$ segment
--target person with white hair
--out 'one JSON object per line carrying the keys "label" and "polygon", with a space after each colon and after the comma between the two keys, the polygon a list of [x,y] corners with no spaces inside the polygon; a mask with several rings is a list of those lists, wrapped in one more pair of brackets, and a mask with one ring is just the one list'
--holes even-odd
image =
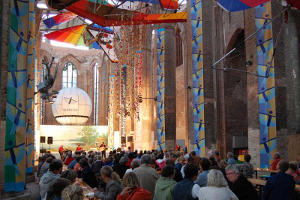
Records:
{"label": "person with white hair", "polygon": [[147,190],[153,195],[155,190],[156,181],[158,180],[159,176],[159,175],[155,169],[154,169],[150,166],[152,161],[152,159],[149,154],[144,154],[141,158],[141,166],[139,167],[134,169],[133,171],[136,175],[139,181],[141,187]]}
{"label": "person with white hair", "polygon": [[228,184],[224,177],[222,172],[218,170],[214,169],[211,169],[207,175],[207,186],[203,187],[199,190],[196,189],[198,188],[193,188],[192,194],[193,192],[194,196],[197,196],[198,200],[211,200],[215,199],[222,200],[238,200],[237,196],[229,189]]}
{"label": "person with white hair", "polygon": [[228,165],[225,170],[226,171],[226,175],[228,182],[229,187],[235,194],[238,198],[240,200],[257,200],[259,199],[256,191],[252,184],[241,174],[240,173],[236,165]]}

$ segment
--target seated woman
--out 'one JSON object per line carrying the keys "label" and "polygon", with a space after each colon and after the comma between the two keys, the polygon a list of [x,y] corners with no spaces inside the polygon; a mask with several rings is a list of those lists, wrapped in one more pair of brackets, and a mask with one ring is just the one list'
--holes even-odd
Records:
{"label": "seated woman", "polygon": [[123,180],[123,186],[125,187],[121,193],[117,196],[117,200],[139,200],[141,199],[146,200],[150,200],[151,198],[151,193],[148,191],[140,187],[140,185],[137,177],[134,172],[130,172],[126,174],[125,173]]}
{"label": "seated woman", "polygon": [[106,191],[102,191],[96,192],[95,196],[98,198],[105,200],[112,200],[116,199],[117,195],[121,193],[122,189],[122,186],[120,185],[120,181],[119,177],[117,173],[113,171],[112,167],[108,166],[104,166],[103,168],[102,166],[101,172],[100,170],[102,180],[106,183],[105,190]]}
{"label": "seated woman", "polygon": [[218,170],[214,169],[211,169],[207,175],[207,186],[205,187],[201,187],[201,188],[197,190],[193,188],[193,194],[200,200],[209,200],[213,199],[224,200],[238,200],[237,196],[229,189],[228,184],[224,177],[222,172]]}

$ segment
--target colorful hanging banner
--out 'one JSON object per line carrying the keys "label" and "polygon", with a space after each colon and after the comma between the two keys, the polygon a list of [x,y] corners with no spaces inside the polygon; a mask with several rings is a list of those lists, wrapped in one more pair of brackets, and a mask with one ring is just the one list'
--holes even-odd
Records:
{"label": "colorful hanging banner", "polygon": [[276,118],[275,95],[275,77],[273,57],[274,50],[273,47],[273,43],[272,24],[266,25],[272,18],[271,7],[271,3],[269,2],[255,8],[255,18],[256,30],[258,30],[265,26],[262,30],[258,32],[256,36],[257,54],[258,73],[260,77],[258,77],[259,112],[260,132],[260,168],[269,168],[271,163],[273,154],[276,152],[277,145],[276,132]]}
{"label": "colorful hanging banner", "polygon": [[164,151],[166,146],[165,143],[165,108],[164,104],[165,96],[165,28],[162,28],[157,30],[157,134],[158,150]]}
{"label": "colorful hanging banner", "polygon": [[26,166],[26,174],[30,174],[34,173],[34,131],[33,133],[34,125],[34,110],[33,106],[34,96],[34,73],[36,57],[35,48],[36,43],[35,42],[35,7],[35,2],[34,0],[30,0],[29,7],[29,25],[28,27],[29,31],[28,36],[27,59],[27,80],[26,85],[27,83],[26,112],[26,119],[25,117],[26,123],[26,155],[27,159]]}
{"label": "colorful hanging banner", "polygon": [[258,6],[266,2],[271,1],[269,0],[217,0],[218,4],[226,10],[230,12],[232,12],[244,10]]}
{"label": "colorful hanging banner", "polygon": [[76,16],[77,18],[77,15],[71,12],[64,12],[66,13],[62,13],[50,18],[43,20],[43,21],[47,28],[52,28],[53,26],[61,24],[69,21],[75,18]]}
{"label": "colorful hanging banner", "polygon": [[29,0],[17,1],[11,0],[10,19],[9,57],[8,70],[7,90],[6,109],[6,126],[5,143],[4,182],[4,188],[5,192],[19,192],[24,190],[25,184],[25,180],[26,166],[27,168],[27,172],[32,172],[33,135],[32,130],[33,119],[32,116],[33,84],[33,72],[35,59],[34,58],[34,31],[35,27],[34,8],[35,0]]}
{"label": "colorful hanging banner", "polygon": [[109,78],[109,93],[108,97],[109,101],[108,118],[108,146],[110,147],[114,147],[114,125],[113,120],[114,112],[113,107],[114,109],[114,97],[115,87],[114,89],[115,81],[115,77],[114,75],[110,75]]}
{"label": "colorful hanging banner", "polygon": [[204,73],[203,66],[203,45],[202,22],[202,0],[191,0],[191,12],[192,34],[192,63],[193,69],[192,73],[193,81],[193,123],[194,145],[194,149],[199,156],[205,156],[205,131],[204,108],[204,90],[203,71]]}

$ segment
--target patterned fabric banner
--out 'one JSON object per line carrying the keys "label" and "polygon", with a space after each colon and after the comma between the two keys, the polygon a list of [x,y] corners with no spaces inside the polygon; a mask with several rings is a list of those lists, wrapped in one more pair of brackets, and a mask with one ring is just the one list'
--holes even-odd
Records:
{"label": "patterned fabric banner", "polygon": [[165,93],[165,28],[162,28],[157,30],[157,134],[158,150],[164,151],[165,149],[165,109],[164,105]]}
{"label": "patterned fabric banner", "polygon": [[202,14],[202,0],[191,0],[191,12],[192,34],[192,63],[193,69],[192,73],[193,81],[193,122],[194,144],[194,149],[199,156],[205,156],[205,131],[204,108],[204,101],[203,66],[203,49]]}
{"label": "patterned fabric banner", "polygon": [[26,101],[27,99],[26,112],[26,154],[27,158],[26,167],[26,173],[30,173],[29,174],[34,172],[34,134],[33,130],[34,120],[33,114],[34,114],[33,102],[34,98],[34,73],[36,57],[35,48],[35,8],[35,0],[30,0],[29,7],[29,30],[28,34],[27,61],[27,96]]}
{"label": "patterned fabric banner", "polygon": [[[273,56],[273,43],[272,24],[270,24],[265,26],[265,27],[262,31],[258,32],[256,37],[257,53],[258,73],[261,77],[258,78],[259,111],[260,133],[260,168],[268,168],[270,165],[272,160],[272,156],[276,151],[277,142],[276,137],[276,118],[275,95],[275,78]],[[272,19],[271,8],[271,3],[269,2],[255,8],[255,22],[257,31]]]}
{"label": "patterned fabric banner", "polygon": [[32,172],[33,163],[33,139],[32,126],[33,122],[32,117],[33,83],[34,55],[34,30],[35,26],[34,9],[35,0],[26,0],[20,1],[10,0],[10,6],[11,4],[9,51],[8,77],[7,84],[6,120],[5,151],[5,162],[4,166],[5,174],[4,182],[5,192],[17,192],[24,191],[26,166],[27,166],[27,172]]}

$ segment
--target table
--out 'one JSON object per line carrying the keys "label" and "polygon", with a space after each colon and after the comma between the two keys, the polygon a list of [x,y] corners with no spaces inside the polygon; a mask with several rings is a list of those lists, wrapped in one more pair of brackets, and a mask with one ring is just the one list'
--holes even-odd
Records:
{"label": "table", "polygon": [[93,197],[95,198],[93,199],[97,199],[94,197],[94,190],[87,184],[83,181],[82,180],[82,179],[77,178],[75,182],[75,184],[78,184],[83,190],[84,196],[84,200],[90,200],[92,196]]}
{"label": "table", "polygon": [[267,173],[271,174],[272,173],[277,173],[280,171],[278,170],[274,170],[259,168],[258,168],[254,170],[255,172],[255,177],[258,178],[258,172]]}

